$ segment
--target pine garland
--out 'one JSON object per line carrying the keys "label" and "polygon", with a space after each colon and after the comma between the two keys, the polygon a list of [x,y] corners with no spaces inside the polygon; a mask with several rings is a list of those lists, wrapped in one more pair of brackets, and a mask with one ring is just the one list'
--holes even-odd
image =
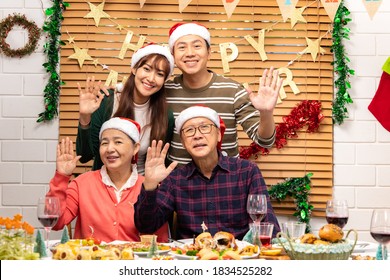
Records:
{"label": "pine garland", "polygon": [[309,202],[309,198],[310,188],[312,173],[307,173],[304,177],[300,178],[287,178],[285,181],[272,186],[268,191],[271,198],[280,201],[284,200],[288,197],[292,197],[296,204],[296,211],[293,215],[297,217],[299,221],[306,223],[306,232],[311,232],[310,219],[312,210],[314,207]]}
{"label": "pine garland", "polygon": [[[32,54],[37,47],[41,34],[41,29],[33,21],[29,21],[24,15],[18,14],[13,14],[15,15],[10,15],[6,18],[0,22],[0,49],[6,56],[11,57],[21,57]],[[16,49],[11,49],[9,44],[6,41],[9,32],[13,29],[15,25],[19,25],[28,31],[28,41],[26,45],[22,48]]]}
{"label": "pine garland", "polygon": [[43,31],[48,33],[48,41],[44,46],[44,52],[47,56],[47,62],[43,64],[44,67],[49,75],[49,80],[44,90],[44,97],[45,111],[39,114],[38,122],[48,121],[53,119],[56,116],[58,116],[58,105],[61,87],[65,83],[62,81],[58,72],[60,47],[66,44],[60,39],[61,34],[60,30],[63,19],[64,19],[62,14],[69,5],[69,4],[60,0],[53,0],[53,6],[45,10],[47,18],[43,26]]}
{"label": "pine garland", "polygon": [[345,49],[343,43],[343,39],[349,39],[350,29],[346,25],[352,20],[348,17],[350,13],[348,9],[344,5],[344,1],[341,1],[337,12],[335,16],[333,27],[333,42],[331,50],[334,54],[335,60],[331,63],[334,67],[334,71],[338,77],[334,84],[337,90],[332,109],[332,114],[333,122],[337,124],[342,124],[345,118],[348,118],[348,109],[346,108],[346,104],[353,103],[352,99],[347,91],[351,86],[348,78],[356,72],[348,67],[348,63],[350,60],[346,55]]}

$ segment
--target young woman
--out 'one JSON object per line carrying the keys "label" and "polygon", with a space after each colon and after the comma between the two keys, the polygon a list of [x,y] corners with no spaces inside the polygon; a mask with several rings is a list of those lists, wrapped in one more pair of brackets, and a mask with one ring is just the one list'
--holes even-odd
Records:
{"label": "young woman", "polygon": [[[140,127],[138,123],[126,118],[112,118],[103,124],[99,134],[99,149],[100,157],[104,165],[100,170],[87,172],[80,175],[69,183],[70,178],[80,157],[74,154],[72,141],[67,138],[62,140],[57,149],[56,173],[50,182],[50,189],[47,195],[59,197],[61,208],[61,214],[53,230],[62,230],[64,226],[70,223],[77,217],[74,235],[74,239],[84,239],[92,237],[108,243],[115,240],[134,241],[140,241],[140,233],[136,228],[134,222],[134,206],[145,178],[137,173],[136,164],[131,163],[136,156],[140,148]],[[156,233],[159,242],[168,242],[168,227],[166,223]]]}
{"label": "young woman", "polygon": [[102,165],[102,161],[99,156],[99,145],[98,136],[100,128],[105,121],[112,117],[123,117],[136,120],[141,126],[141,136],[137,167],[140,174],[144,174],[144,167],[147,149],[150,145],[152,139],[163,140],[165,143],[170,142],[173,132],[174,120],[172,111],[168,110],[165,91],[164,84],[168,77],[172,74],[174,67],[174,60],[169,50],[163,46],[152,44],[140,49],[133,54],[131,65],[131,73],[124,86],[123,91],[119,94],[112,91],[107,92],[108,96],[101,93],[102,87],[100,82],[95,81],[94,77],[87,79],[85,90],[78,84],[80,96],[80,115],[78,131],[76,142],[76,148],[77,154],[81,156],[80,162],[85,163],[94,159],[92,170],[98,170]]}

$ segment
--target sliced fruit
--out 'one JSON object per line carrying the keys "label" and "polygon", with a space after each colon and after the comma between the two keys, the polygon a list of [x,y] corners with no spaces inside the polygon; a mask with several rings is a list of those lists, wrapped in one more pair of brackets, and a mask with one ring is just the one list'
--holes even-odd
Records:
{"label": "sliced fruit", "polygon": [[261,254],[264,255],[271,256],[275,256],[281,254],[282,250],[283,249],[274,248],[272,249],[261,250]]}

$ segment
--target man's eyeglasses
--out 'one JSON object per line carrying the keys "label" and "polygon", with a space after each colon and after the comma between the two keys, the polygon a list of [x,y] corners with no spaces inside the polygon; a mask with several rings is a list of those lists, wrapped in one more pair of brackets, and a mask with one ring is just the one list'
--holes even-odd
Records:
{"label": "man's eyeglasses", "polygon": [[208,134],[211,132],[212,128],[213,127],[217,127],[213,124],[203,124],[196,127],[191,127],[185,128],[181,130],[186,137],[191,137],[195,135],[197,129],[203,134]]}

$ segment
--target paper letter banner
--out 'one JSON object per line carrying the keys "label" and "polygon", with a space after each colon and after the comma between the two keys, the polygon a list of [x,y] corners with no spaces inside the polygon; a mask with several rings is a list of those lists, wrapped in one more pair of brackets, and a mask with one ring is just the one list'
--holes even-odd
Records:
{"label": "paper letter banner", "polygon": [[181,13],[188,5],[192,0],[179,0],[179,12]]}
{"label": "paper letter banner", "polygon": [[[228,73],[230,72],[230,68],[228,62],[234,61],[237,58],[238,54],[238,50],[237,46],[233,43],[221,43],[220,46],[221,57],[222,61],[223,69],[224,73]],[[229,56],[227,53],[227,49],[229,49],[231,50],[231,54]]]}
{"label": "paper letter banner", "polygon": [[140,36],[138,41],[136,45],[130,43],[133,35],[133,33],[132,31],[128,31],[125,39],[123,43],[118,57],[123,60],[125,56],[127,50],[130,49],[134,51],[135,51],[142,47],[146,39],[146,37],[142,35]]}
{"label": "paper letter banner", "polygon": [[369,15],[371,20],[372,20],[378,9],[382,2],[382,0],[363,0],[363,2]]}
{"label": "paper letter banner", "polygon": [[324,7],[328,15],[332,21],[333,23],[335,15],[337,12],[341,0],[321,0],[322,4]]}
{"label": "paper letter banner", "polygon": [[290,14],[292,10],[293,9],[295,8],[298,1],[299,0],[277,0],[282,16],[285,23],[289,17],[290,19]]}
{"label": "paper letter banner", "polygon": [[225,10],[227,14],[228,18],[230,18],[234,11],[236,7],[240,0],[222,0]]}
{"label": "paper letter banner", "polygon": [[139,0],[140,4],[140,8],[143,8],[144,4],[145,4],[146,0]]}

